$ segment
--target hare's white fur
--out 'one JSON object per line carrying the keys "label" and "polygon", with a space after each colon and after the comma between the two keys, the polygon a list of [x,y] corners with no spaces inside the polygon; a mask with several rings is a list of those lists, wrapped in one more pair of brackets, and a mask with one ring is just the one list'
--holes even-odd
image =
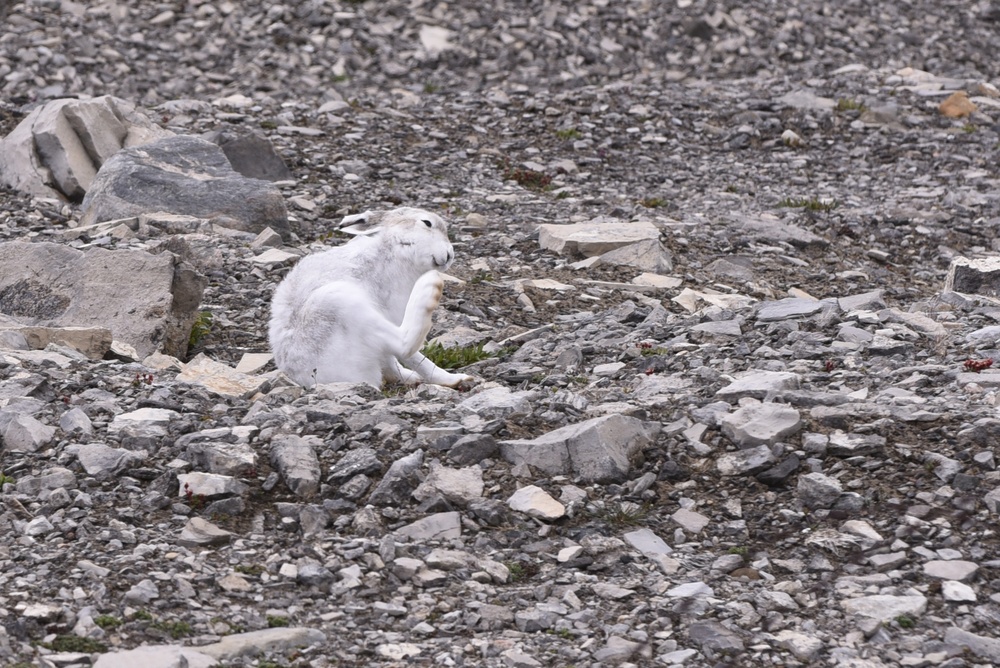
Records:
{"label": "hare's white fur", "polygon": [[383,379],[400,382],[425,382],[453,387],[472,377],[445,371],[419,353],[431,325],[432,314],[441,299],[443,281],[438,271],[447,268],[455,258],[445,221],[435,214],[415,208],[400,208],[385,212],[368,212],[344,218],[340,225],[351,225],[346,230],[359,235],[343,245],[302,258],[279,285],[273,297],[269,336],[277,367],[303,386],[334,382],[366,382],[379,387]]}

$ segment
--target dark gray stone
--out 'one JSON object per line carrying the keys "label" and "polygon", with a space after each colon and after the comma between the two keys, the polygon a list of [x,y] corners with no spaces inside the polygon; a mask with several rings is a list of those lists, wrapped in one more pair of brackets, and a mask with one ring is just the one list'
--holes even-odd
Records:
{"label": "dark gray stone", "polygon": [[212,131],[203,136],[204,139],[220,146],[233,169],[246,177],[269,181],[280,181],[293,179],[293,175],[270,141],[266,138],[249,129],[236,127]]}
{"label": "dark gray stone", "polygon": [[270,182],[248,178],[234,171],[221,148],[210,142],[193,137],[178,136],[167,138],[139,147],[122,150],[104,164],[95,177],[82,204],[83,212],[81,223],[86,225],[153,212],[163,212],[207,218],[216,224],[257,234],[269,227],[286,239],[290,232],[284,200],[279,190]]}

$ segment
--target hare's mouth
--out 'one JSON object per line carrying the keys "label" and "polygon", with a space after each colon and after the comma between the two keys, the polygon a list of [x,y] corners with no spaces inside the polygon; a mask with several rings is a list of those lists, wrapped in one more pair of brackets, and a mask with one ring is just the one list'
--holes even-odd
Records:
{"label": "hare's mouth", "polygon": [[444,269],[448,267],[452,262],[454,258],[454,253],[448,252],[443,260],[439,260],[437,256],[433,256],[432,259],[435,268],[440,269]]}

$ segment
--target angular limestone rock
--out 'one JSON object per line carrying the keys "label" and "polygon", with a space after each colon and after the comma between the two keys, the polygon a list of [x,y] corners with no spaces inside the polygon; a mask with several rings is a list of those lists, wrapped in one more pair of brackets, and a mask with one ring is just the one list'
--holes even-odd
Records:
{"label": "angular limestone rock", "polygon": [[319,491],[320,471],[320,465],[315,451],[308,441],[296,435],[282,434],[274,437],[271,442],[270,461],[272,467],[278,471],[288,488],[299,497],[309,497],[314,495]]}
{"label": "angular limestone rock", "polygon": [[963,257],[953,258],[945,283],[945,291],[972,294],[978,294],[993,297],[1000,297],[1000,257],[992,257],[975,260]]}
{"label": "angular limestone rock", "polygon": [[157,350],[180,357],[186,354],[190,332],[207,280],[170,253],[155,255],[137,250],[111,250],[92,248],[84,252],[54,243],[28,243],[15,241],[0,244],[0,313],[10,316],[27,325],[47,327],[90,327],[109,328],[115,340],[130,344],[142,358]]}
{"label": "angular limestone rock", "polygon": [[513,440],[501,442],[501,455],[512,464],[526,463],[549,475],[577,474],[587,482],[619,482],[625,479],[630,469],[630,458],[652,442],[656,431],[636,418],[619,415],[609,415],[560,428],[531,440]]}
{"label": "angular limestone rock", "polygon": [[628,223],[591,221],[589,222],[566,225],[556,224],[544,224],[539,226],[539,244],[541,248],[554,251],[559,254],[577,254],[589,257],[603,254],[621,247],[648,240],[659,240],[660,230],[651,222],[642,222]]}
{"label": "angular limestone rock", "polygon": [[8,136],[0,140],[0,183],[31,195],[61,199],[80,199],[89,188],[99,168],[122,148],[136,146],[174,134],[155,125],[130,103],[109,95],[89,100],[65,99],[54,100],[34,109]]}
{"label": "angular limestone rock", "polygon": [[269,227],[286,238],[290,232],[284,200],[279,190],[270,182],[245,177],[234,170],[222,150],[216,144],[192,137],[174,136],[139,147],[120,151],[100,169],[83,202],[82,224],[86,225],[158,211],[193,216],[210,220],[215,224],[257,234]]}

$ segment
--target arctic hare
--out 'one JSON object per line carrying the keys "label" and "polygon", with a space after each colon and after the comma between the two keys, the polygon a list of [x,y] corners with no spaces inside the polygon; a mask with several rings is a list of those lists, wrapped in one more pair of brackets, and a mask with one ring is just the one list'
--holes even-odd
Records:
{"label": "arctic hare", "polygon": [[400,382],[425,382],[453,387],[473,377],[443,371],[419,352],[430,328],[432,313],[441,299],[443,282],[438,270],[446,269],[455,257],[445,221],[437,215],[420,209],[405,207],[383,212],[370,212],[346,217],[340,222],[344,229],[358,235],[346,244],[302,258],[274,292],[269,338],[277,367],[303,386],[341,381],[370,383],[379,387],[383,379]]}

